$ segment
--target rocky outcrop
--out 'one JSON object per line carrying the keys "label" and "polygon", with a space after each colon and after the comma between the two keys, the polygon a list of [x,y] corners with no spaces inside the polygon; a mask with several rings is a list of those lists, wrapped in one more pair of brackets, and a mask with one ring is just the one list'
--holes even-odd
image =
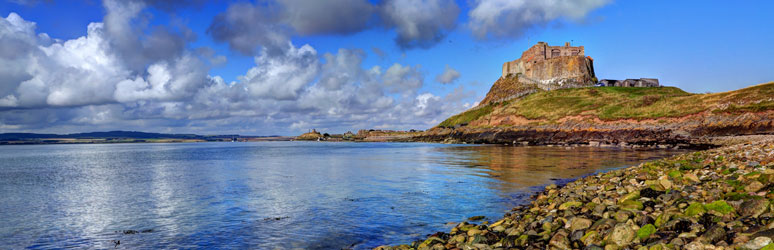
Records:
{"label": "rocky outcrop", "polygon": [[492,103],[502,102],[517,98],[533,93],[537,91],[537,87],[533,84],[526,84],[519,81],[519,76],[513,76],[511,77],[501,78],[496,81],[490,89],[484,99],[480,102],[479,107]]}
{"label": "rocky outcrop", "polygon": [[593,86],[596,80],[593,65],[593,61],[590,57],[580,56],[562,56],[543,60],[527,61],[523,58],[509,63],[518,68],[515,72],[504,77],[521,76],[520,82],[527,84],[533,84],[542,89],[547,90],[572,87]]}
{"label": "rocky outcrop", "polygon": [[324,136],[320,133],[315,130],[312,130],[312,131],[305,133],[295,138],[295,140],[317,140],[324,139]]}

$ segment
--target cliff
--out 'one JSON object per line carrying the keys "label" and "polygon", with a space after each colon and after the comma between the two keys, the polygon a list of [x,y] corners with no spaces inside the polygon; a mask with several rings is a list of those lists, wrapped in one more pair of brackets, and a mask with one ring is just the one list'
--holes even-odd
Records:
{"label": "cliff", "polygon": [[485,104],[452,117],[414,139],[422,141],[449,141],[483,143],[511,143],[535,145],[555,144],[632,145],[702,145],[706,138],[718,136],[760,134],[774,134],[774,81],[734,91],[710,94],[692,94],[673,87],[649,88],[605,87],[565,89],[550,91],[538,91],[518,99]]}

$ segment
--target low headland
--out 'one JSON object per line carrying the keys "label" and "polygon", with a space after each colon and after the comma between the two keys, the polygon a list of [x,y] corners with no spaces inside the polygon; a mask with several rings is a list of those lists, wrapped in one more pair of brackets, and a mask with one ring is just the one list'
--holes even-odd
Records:
{"label": "low headland", "polygon": [[561,187],[553,184],[546,186],[545,190],[533,196],[530,204],[517,207],[499,219],[474,217],[458,224],[448,232],[437,232],[409,245],[381,246],[375,249],[645,249],[774,249],[774,210],[771,206],[774,198],[774,136],[753,136],[744,138],[744,142],[730,145],[708,150],[689,153],[665,159],[648,162],[635,166],[584,177]]}
{"label": "low headland", "polygon": [[571,88],[548,91],[537,91],[524,96],[501,102],[490,102],[451,117],[413,140],[430,141],[538,145],[645,146],[694,147],[705,148],[714,144],[713,137],[765,134],[774,133],[774,81],[734,91],[706,94],[692,94],[675,87],[652,87],[644,88],[622,87],[597,87]]}

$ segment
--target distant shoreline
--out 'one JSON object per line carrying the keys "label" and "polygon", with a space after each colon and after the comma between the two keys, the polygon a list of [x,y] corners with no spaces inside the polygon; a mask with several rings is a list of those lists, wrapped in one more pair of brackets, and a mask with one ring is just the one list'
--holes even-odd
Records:
{"label": "distant shoreline", "polygon": [[254,136],[232,135],[207,135],[185,134],[170,134],[152,133],[132,131],[110,131],[108,132],[97,132],[66,134],[61,135],[56,134],[16,133],[6,133],[0,134],[0,145],[29,145],[52,144],[99,144],[122,143],[180,143],[203,142],[238,142],[261,141],[291,141],[294,137],[287,136]]}
{"label": "distant shoreline", "polygon": [[63,144],[109,144],[132,143],[191,143],[214,142],[252,142],[275,141],[292,141],[293,137],[284,137],[272,137],[252,138],[234,141],[228,140],[191,140],[169,139],[156,139],[152,140],[136,139],[120,139],[114,140],[96,139],[90,140],[67,138],[62,138],[62,140],[50,141],[36,141],[32,140],[16,141],[0,141],[0,146],[5,145],[40,145]]}

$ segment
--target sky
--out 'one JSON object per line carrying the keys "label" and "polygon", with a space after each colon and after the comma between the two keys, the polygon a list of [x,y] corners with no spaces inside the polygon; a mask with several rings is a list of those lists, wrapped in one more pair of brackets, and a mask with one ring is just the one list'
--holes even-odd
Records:
{"label": "sky", "polygon": [[260,1],[76,0],[15,0],[0,2],[0,133],[17,132],[56,133],[120,130],[175,133],[263,135],[294,135],[313,129],[336,134],[361,129],[428,129],[450,116],[477,105],[500,75],[502,63],[517,59],[523,51],[539,41],[561,46],[565,42],[585,46],[586,55],[593,58],[598,79],[658,78],[662,85],[673,86],[695,93],[728,91],[774,80],[774,45],[774,1],[734,1],[512,0],[264,0]]}

